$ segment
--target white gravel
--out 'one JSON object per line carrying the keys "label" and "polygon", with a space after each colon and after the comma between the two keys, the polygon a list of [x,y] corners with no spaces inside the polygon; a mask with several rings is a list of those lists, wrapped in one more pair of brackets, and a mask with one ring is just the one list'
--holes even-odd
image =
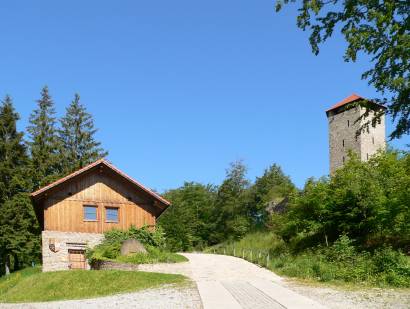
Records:
{"label": "white gravel", "polygon": [[65,309],[79,309],[83,308],[100,309],[106,308],[115,309],[133,308],[144,309],[172,309],[187,308],[202,309],[201,300],[195,285],[192,284],[188,286],[177,287],[169,286],[132,293],[122,294],[112,296],[97,298],[81,300],[64,301],[40,303],[20,304],[0,304],[0,308],[11,309],[54,309],[58,308]]}
{"label": "white gravel", "polygon": [[349,308],[362,309],[366,309],[370,308],[375,309],[389,308],[400,309],[410,309],[410,289],[388,289],[372,288],[356,290],[348,290],[337,287],[331,287],[313,286],[291,280],[285,282],[285,286],[286,286],[300,294],[304,295],[332,309],[345,309]]}
{"label": "white gravel", "polygon": [[348,309],[352,308],[363,309],[395,308],[399,309],[410,308],[410,290],[378,289],[366,289],[355,291],[326,287],[322,285],[311,285],[303,284],[298,281],[285,279],[263,268],[257,266],[239,258],[229,256],[208,254],[183,254],[191,261],[186,263],[145,265],[141,266],[141,270],[155,272],[182,274],[192,279],[196,283],[181,287],[170,286],[131,293],[93,299],[25,304],[0,304],[0,308],[37,308],[41,309],[50,308],[74,309],[79,308],[147,308],[152,309],[195,308],[214,309],[221,308],[226,309],[247,308],[251,309],[294,308],[315,308]]}

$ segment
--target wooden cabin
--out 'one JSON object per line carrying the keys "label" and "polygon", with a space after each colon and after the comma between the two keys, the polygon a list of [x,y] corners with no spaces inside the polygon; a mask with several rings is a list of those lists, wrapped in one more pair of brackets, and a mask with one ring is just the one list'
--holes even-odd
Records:
{"label": "wooden cabin", "polygon": [[94,246],[102,241],[104,232],[113,229],[127,229],[132,226],[141,227],[146,225],[155,227],[157,217],[171,204],[167,200],[130,177],[105,160],[101,159],[32,193],[31,195],[36,213],[42,228],[42,241],[43,271],[82,268],[89,268],[84,252],[87,246]]}

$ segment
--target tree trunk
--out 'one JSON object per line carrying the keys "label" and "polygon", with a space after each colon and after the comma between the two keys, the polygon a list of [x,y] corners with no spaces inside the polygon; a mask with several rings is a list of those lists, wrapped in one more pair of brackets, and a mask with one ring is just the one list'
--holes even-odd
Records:
{"label": "tree trunk", "polygon": [[6,254],[5,257],[5,274],[7,277],[10,273],[10,259],[8,254]]}
{"label": "tree trunk", "polygon": [[328,242],[328,238],[326,233],[325,235],[325,240],[327,248],[329,246]]}
{"label": "tree trunk", "polygon": [[17,255],[13,255],[14,261],[14,266],[13,270],[15,271],[20,269],[20,267],[19,260]]}

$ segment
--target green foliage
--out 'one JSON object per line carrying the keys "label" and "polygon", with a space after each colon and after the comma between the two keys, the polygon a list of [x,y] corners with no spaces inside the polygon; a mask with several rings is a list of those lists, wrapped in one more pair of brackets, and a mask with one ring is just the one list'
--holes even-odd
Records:
{"label": "green foliage", "polygon": [[132,254],[125,256],[119,256],[114,260],[125,263],[140,264],[166,263],[174,263],[185,262],[189,260],[181,255],[169,252],[159,248],[150,246],[147,246],[146,249],[148,253],[146,254],[142,253]]}
{"label": "green foliage", "polygon": [[164,247],[165,243],[164,235],[163,231],[160,227],[153,230],[146,226],[141,227],[143,228],[136,228],[135,226],[131,226],[128,230],[121,230],[113,229],[104,233],[105,239],[104,243],[118,243],[128,239],[134,239],[139,240],[142,244],[157,247]]}
{"label": "green foliage", "polygon": [[250,184],[246,177],[247,167],[240,161],[231,164],[230,168],[226,171],[226,178],[218,189],[213,212],[213,221],[216,223],[213,231],[210,236],[210,243],[217,243],[229,238],[239,238],[245,234],[249,229],[250,223],[242,199]]}
{"label": "green foliage", "polygon": [[80,96],[76,93],[74,99],[66,110],[65,116],[60,120],[61,128],[59,131],[59,135],[62,143],[62,153],[61,155],[63,159],[65,172],[71,172],[86,165],[106,156],[108,153],[100,147],[101,143],[95,140],[94,136],[97,130],[94,127],[94,122],[92,116],[87,111],[84,105],[80,103]]}
{"label": "green foliage", "polygon": [[272,270],[281,275],[325,282],[344,282],[360,284],[370,286],[389,287],[410,287],[410,259],[401,252],[388,247],[377,249],[373,253],[366,251],[359,251],[352,240],[347,235],[342,235],[330,247],[315,247],[294,254],[289,246],[278,236],[271,232],[258,232],[247,235],[238,241],[224,243],[208,248],[206,252],[233,255],[241,257]]}
{"label": "green foliage", "polygon": [[[340,30],[348,44],[344,56],[345,61],[356,61],[358,54],[362,53],[370,56],[373,67],[363,73],[362,78],[368,80],[384,98],[381,102],[387,104],[389,113],[397,120],[395,130],[390,134],[391,138],[399,138],[404,134],[410,134],[410,81],[409,77],[410,67],[410,41],[409,22],[410,2],[393,0],[377,1],[355,0],[343,1],[307,0],[301,2],[297,23],[298,27],[304,30],[311,29],[310,43],[315,54],[319,54],[319,45],[332,36],[335,30]],[[280,10],[283,3],[294,2],[296,0],[277,0],[276,11]],[[375,125],[380,115],[379,114],[373,119],[366,122]]]}
{"label": "green foliage", "polygon": [[182,187],[165,193],[164,197],[172,203],[172,206],[163,214],[159,217],[159,226],[163,228],[166,236],[167,244],[167,248],[173,251],[188,251],[194,248],[201,248],[208,245],[209,236],[213,229],[214,225],[211,218],[214,203],[216,194],[216,190],[214,186],[195,183],[190,183],[186,182]]}
{"label": "green foliage", "polygon": [[154,288],[166,284],[184,284],[186,280],[185,276],[180,275],[145,272],[117,271],[88,271],[80,270],[70,271],[50,272],[42,273],[40,268],[31,268],[16,272],[7,277],[0,278],[0,303],[5,302],[19,303],[20,302],[39,302],[61,300],[80,299],[104,296],[137,291],[149,288]]}
{"label": "green foliage", "polygon": [[30,164],[30,174],[32,181],[34,190],[46,185],[55,180],[61,175],[61,158],[59,153],[61,145],[57,133],[57,131],[54,104],[51,97],[47,85],[41,90],[41,99],[37,100],[38,107],[32,113],[29,120],[30,124],[27,128],[30,140],[28,143],[31,157]]}
{"label": "green foliage", "polygon": [[296,188],[288,176],[284,174],[280,166],[273,164],[267,169],[266,169],[261,177],[257,177],[255,183],[247,191],[244,197],[244,203],[248,214],[252,219],[254,225],[264,226],[270,223],[268,213],[266,210],[267,205],[271,202],[281,202],[284,198],[288,197],[296,192]]}
{"label": "green foliage", "polygon": [[6,96],[0,107],[0,267],[1,265],[0,274],[7,273],[11,270],[15,270],[34,261],[38,260],[39,252],[39,239],[38,235],[39,231],[37,221],[27,191],[30,190],[31,184],[27,177],[28,171],[28,160],[27,151],[23,139],[23,133],[17,131],[16,126],[19,116],[15,111],[10,97]]}
{"label": "green foliage", "polygon": [[[127,263],[151,263],[168,262],[170,263],[186,261],[186,258],[176,254],[165,251],[165,243],[164,234],[161,228],[152,231],[147,227],[145,226],[139,229],[132,227],[128,231],[114,230],[109,231],[104,234],[105,238],[103,242],[91,249],[87,250],[86,255],[91,264],[104,260],[112,260]],[[128,239],[137,239],[144,245],[147,251],[147,255],[142,253],[125,256],[120,255],[121,244]]]}
{"label": "green foliage", "polygon": [[409,221],[410,215],[408,186],[410,182],[409,163],[409,153],[401,153],[393,151],[378,154],[367,162],[361,162],[353,154],[343,168],[339,169],[331,179],[324,178],[317,181],[311,180],[307,182],[303,191],[292,200],[289,211],[283,219],[286,223],[279,232],[282,236],[293,244],[295,250],[318,245],[328,245],[344,234],[356,241],[357,245],[365,247],[375,247],[386,244],[407,249],[410,245],[410,226]]}
{"label": "green foliage", "polygon": [[234,162],[227,171],[226,177],[220,187],[195,183],[186,183],[180,188],[168,191],[164,196],[173,204],[159,219],[159,224],[163,227],[166,234],[168,249],[175,251],[186,251],[194,249],[199,249],[230,239],[238,239],[251,230],[262,229],[274,225],[267,213],[266,208],[271,201],[280,201],[296,192],[295,187],[287,176],[282,171],[280,167],[274,164],[264,172],[263,176],[256,179],[255,183],[251,184],[246,177],[246,168],[242,162]]}

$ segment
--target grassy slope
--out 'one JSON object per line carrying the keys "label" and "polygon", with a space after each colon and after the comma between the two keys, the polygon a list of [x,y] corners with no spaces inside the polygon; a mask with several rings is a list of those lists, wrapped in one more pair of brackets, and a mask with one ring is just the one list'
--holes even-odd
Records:
{"label": "grassy slope", "polygon": [[121,256],[117,257],[114,261],[125,263],[141,264],[164,263],[174,263],[187,262],[188,260],[187,258],[181,255],[173,253],[167,252],[163,252],[159,251],[155,254],[151,251],[150,254],[133,254],[125,256]]}
{"label": "grassy slope", "polygon": [[180,275],[139,272],[113,271],[66,271],[42,273],[40,268],[28,268],[12,274],[8,278],[4,277],[0,278],[0,302],[34,302],[59,300],[78,299],[102,296],[135,291],[159,286],[163,284],[177,284],[185,282],[186,278]]}
{"label": "grassy slope", "polygon": [[[247,235],[239,241],[228,243],[223,243],[207,249],[206,252],[233,255],[239,257],[243,257],[247,260],[265,267],[276,272],[280,275],[297,278],[322,282],[329,282],[339,285],[356,285],[362,287],[367,286],[372,287],[376,286],[381,287],[397,287],[410,288],[410,277],[405,275],[400,275],[393,271],[383,273],[375,274],[373,262],[370,258],[365,258],[358,256],[355,260],[350,263],[340,263],[328,261],[325,257],[318,252],[304,252],[297,255],[290,254],[288,249],[284,243],[272,233],[266,232],[258,232]],[[407,257],[407,268],[410,269],[410,257]],[[269,261],[267,258],[269,253]]]}

